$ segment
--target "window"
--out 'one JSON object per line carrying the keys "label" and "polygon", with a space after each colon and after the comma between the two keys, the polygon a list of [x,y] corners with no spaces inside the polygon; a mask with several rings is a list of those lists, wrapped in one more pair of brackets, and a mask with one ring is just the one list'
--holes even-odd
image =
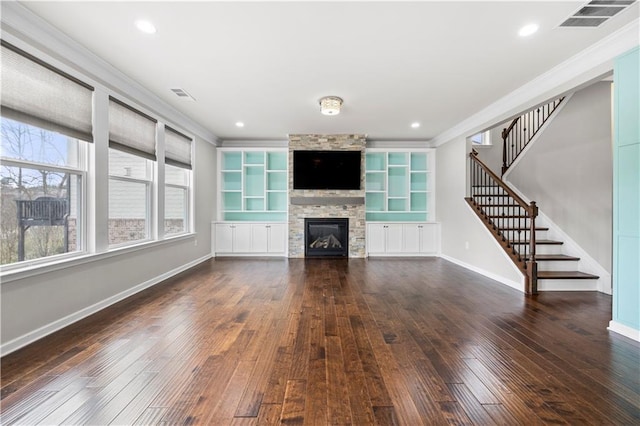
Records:
{"label": "window", "polygon": [[166,126],[165,132],[165,214],[164,231],[165,235],[172,235],[189,232],[189,219],[191,168],[191,158],[192,140],[178,131]]}
{"label": "window", "polygon": [[165,216],[164,231],[165,235],[172,235],[187,232],[189,228],[188,213],[189,215],[189,188],[190,174],[189,170],[184,169],[166,164],[165,173]]}
{"label": "window", "polygon": [[484,145],[488,146],[492,145],[491,140],[491,134],[490,130],[486,130],[488,131],[478,133],[474,135],[470,138],[473,145],[477,146],[480,145]]}
{"label": "window", "polygon": [[119,245],[152,239],[151,225],[152,207],[153,168],[155,164],[155,142],[156,120],[111,97],[109,107],[109,211],[108,238],[110,246]]}
{"label": "window", "polygon": [[[156,136],[159,129],[157,120],[116,98],[109,96],[108,114],[97,118],[101,121],[109,118],[108,158],[97,158],[99,172],[91,170],[94,130],[94,88],[5,41],[0,39],[0,107],[0,269],[11,273],[27,266],[43,266],[88,250],[87,241],[95,241],[97,250],[104,251],[105,232],[110,249],[151,240],[162,234],[172,236],[191,231],[192,179],[192,138],[165,125],[163,180],[157,182]],[[99,212],[92,218],[86,215],[92,211],[92,183],[101,188],[108,178],[108,194],[99,194],[97,205],[103,205],[102,197],[108,197],[108,212]],[[163,192],[157,185],[163,185],[164,196],[158,199],[157,194]],[[162,205],[163,217],[156,211]],[[108,162],[108,169],[102,172],[104,164]]]}
{"label": "window", "polygon": [[1,129],[0,174],[1,195],[0,206],[0,265],[8,265],[25,261],[32,261],[84,250],[85,192],[87,150],[92,138],[91,107],[93,88],[35,58],[2,40],[2,64],[0,125]]}
{"label": "window", "polygon": [[152,172],[153,162],[141,157],[113,149],[109,149],[109,220],[108,225],[109,245],[115,245],[151,239],[151,210]]}

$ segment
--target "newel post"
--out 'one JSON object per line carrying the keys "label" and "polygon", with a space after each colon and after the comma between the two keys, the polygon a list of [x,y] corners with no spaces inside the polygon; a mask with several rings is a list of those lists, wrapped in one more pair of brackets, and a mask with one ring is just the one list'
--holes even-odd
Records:
{"label": "newel post", "polygon": [[530,233],[529,242],[529,254],[527,264],[528,286],[527,293],[532,294],[537,294],[537,272],[536,249],[536,230],[535,219],[538,214],[538,209],[535,201],[531,201],[529,207],[530,224],[529,235]]}
{"label": "newel post", "polygon": [[507,149],[508,129],[504,128],[501,135],[503,140],[502,161],[502,174],[503,176],[507,169]]}

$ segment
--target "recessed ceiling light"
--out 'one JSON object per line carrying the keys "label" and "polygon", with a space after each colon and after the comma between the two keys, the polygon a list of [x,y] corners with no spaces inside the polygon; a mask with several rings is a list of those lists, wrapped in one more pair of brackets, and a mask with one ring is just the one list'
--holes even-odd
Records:
{"label": "recessed ceiling light", "polygon": [[242,122],[239,121],[235,123],[236,127],[237,127],[241,128],[245,126],[246,125]]}
{"label": "recessed ceiling light", "polygon": [[136,20],[135,24],[139,31],[140,31],[147,34],[153,34],[157,32],[156,28],[150,21],[144,20]]}
{"label": "recessed ceiling light", "polygon": [[522,37],[526,37],[531,35],[535,33],[539,28],[538,24],[532,23],[533,24],[528,24],[524,26],[520,29],[518,34]]}
{"label": "recessed ceiling light", "polygon": [[420,123],[418,122],[413,122],[411,125],[411,127],[415,129],[415,128],[419,128],[420,127]]}

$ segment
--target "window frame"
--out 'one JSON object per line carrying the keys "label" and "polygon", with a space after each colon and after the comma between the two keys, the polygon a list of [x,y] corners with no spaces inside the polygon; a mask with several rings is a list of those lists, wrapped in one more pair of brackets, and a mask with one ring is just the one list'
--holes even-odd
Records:
{"label": "window frame", "polygon": [[[162,226],[163,236],[167,239],[192,232],[191,222],[192,223],[191,213],[192,211],[192,198],[193,174],[192,170],[171,165],[165,163],[164,184],[165,189],[164,194],[164,223],[158,225]],[[185,198],[184,203],[185,209],[183,217],[184,221],[184,229],[180,232],[167,234],[166,229],[166,209],[167,205],[166,200],[166,188],[176,188],[185,190]],[[173,183],[167,183],[166,176],[166,166],[174,167],[178,169],[184,170],[187,174],[185,179],[186,183],[182,185]]]}
{"label": "window frame", "polygon": [[[156,240],[155,236],[154,223],[153,219],[156,213],[157,205],[155,201],[155,193],[154,188],[157,183],[155,170],[157,167],[157,162],[135,154],[119,150],[115,148],[109,148],[107,149],[130,155],[135,156],[146,161],[146,167],[150,168],[147,172],[147,179],[138,178],[129,176],[113,175],[107,170],[107,178],[110,183],[113,180],[124,182],[144,184],[146,197],[145,202],[145,230],[146,238],[118,243],[112,244],[109,241],[107,236],[108,251],[114,249],[143,243]],[[107,221],[106,226],[108,235],[111,217],[107,213]],[[110,197],[108,203],[110,207]]]}
{"label": "window frame", "polygon": [[87,227],[88,217],[89,212],[88,207],[88,188],[87,184],[89,172],[88,167],[89,143],[76,138],[78,142],[78,164],[76,167],[68,166],[60,166],[34,161],[4,157],[0,156],[0,166],[11,167],[26,168],[36,170],[44,170],[52,172],[61,172],[67,174],[73,174],[79,176],[81,181],[79,190],[77,206],[79,210],[77,220],[76,232],[77,250],[70,252],[63,253],[0,265],[0,273],[9,272],[26,268],[40,266],[50,264],[84,255],[88,252],[87,236],[89,231]]}

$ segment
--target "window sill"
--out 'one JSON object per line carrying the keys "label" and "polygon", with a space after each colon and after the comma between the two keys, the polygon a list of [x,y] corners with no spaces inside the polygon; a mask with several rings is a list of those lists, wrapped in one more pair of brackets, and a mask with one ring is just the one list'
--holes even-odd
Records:
{"label": "window sill", "polygon": [[491,144],[472,144],[472,148],[476,148],[485,149],[491,148],[494,146]]}
{"label": "window sill", "polygon": [[159,241],[146,241],[141,243],[113,248],[105,252],[97,253],[81,253],[46,263],[33,264],[9,270],[0,271],[0,281],[2,285],[15,281],[67,268],[104,260],[112,257],[124,255],[139,251],[196,238],[197,233],[188,233],[168,237]]}

